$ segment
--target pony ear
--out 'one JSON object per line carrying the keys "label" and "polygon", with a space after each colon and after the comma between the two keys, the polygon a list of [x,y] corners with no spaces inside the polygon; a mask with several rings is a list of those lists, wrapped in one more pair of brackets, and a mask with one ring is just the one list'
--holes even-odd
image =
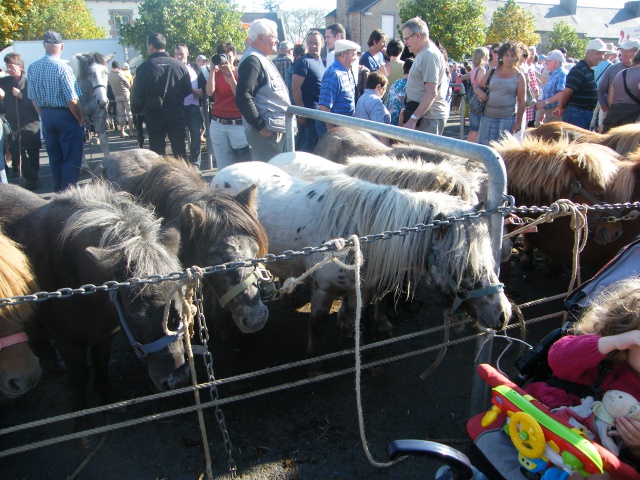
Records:
{"label": "pony ear", "polygon": [[180,219],[174,219],[167,223],[161,230],[161,242],[169,252],[175,255],[178,255],[180,248],[181,235],[180,228]]}
{"label": "pony ear", "polygon": [[120,252],[112,251],[102,248],[91,246],[85,247],[85,255],[91,267],[95,271],[99,271],[106,272],[109,277],[114,277],[119,267],[122,257]]}
{"label": "pony ear", "polygon": [[[432,229],[433,235],[437,240],[441,239],[446,234],[448,227],[449,229],[449,224],[444,224]],[[445,215],[441,213],[438,213],[438,214],[434,216],[433,220],[438,220],[442,221],[446,219]]]}
{"label": "pony ear", "polygon": [[254,183],[233,197],[239,203],[244,206],[251,211],[257,216],[256,200],[257,192],[257,186]]}
{"label": "pony ear", "polygon": [[73,56],[77,59],[85,62],[89,59],[88,58],[86,54],[78,53],[79,54],[74,53]]}
{"label": "pony ear", "polygon": [[195,204],[190,203],[183,206],[179,215],[180,229],[180,235],[190,240],[194,237],[195,231],[202,228],[205,222],[205,218],[203,210]]}
{"label": "pony ear", "polygon": [[116,52],[115,52],[111,54],[106,56],[105,59],[106,62],[108,62],[112,60],[112,59],[116,54]]}

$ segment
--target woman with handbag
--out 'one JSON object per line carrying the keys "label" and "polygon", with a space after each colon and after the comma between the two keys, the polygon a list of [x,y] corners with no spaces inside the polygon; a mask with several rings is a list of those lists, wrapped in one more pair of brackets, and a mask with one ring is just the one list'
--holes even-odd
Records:
{"label": "woman with handbag", "polygon": [[[485,64],[487,64],[489,56],[489,50],[484,47],[479,47],[474,50],[472,58],[473,69],[468,73],[462,76],[461,80],[465,81],[470,81],[471,84],[468,91],[467,102],[470,106],[470,100],[475,94],[474,87],[477,86],[485,74]],[[482,115],[481,111],[474,112],[469,109],[469,135],[468,133],[467,141],[474,143],[477,141],[479,127]]]}
{"label": "woman with handbag", "polygon": [[[478,132],[478,143],[488,145],[491,141],[498,140],[502,137],[503,133],[509,131],[515,134],[522,129],[522,120],[525,108],[526,81],[524,76],[517,66],[519,62],[521,51],[518,45],[510,41],[503,44],[498,50],[499,63],[498,67],[487,72],[479,83],[474,88],[474,92],[480,101],[485,103],[485,105]],[[489,84],[489,91],[484,90]]]}
{"label": "woman with handbag", "polygon": [[612,128],[619,126],[637,122],[640,118],[640,51],[634,55],[632,62],[632,66],[618,73],[611,84],[608,99],[609,109],[607,112],[603,125],[603,134]]}

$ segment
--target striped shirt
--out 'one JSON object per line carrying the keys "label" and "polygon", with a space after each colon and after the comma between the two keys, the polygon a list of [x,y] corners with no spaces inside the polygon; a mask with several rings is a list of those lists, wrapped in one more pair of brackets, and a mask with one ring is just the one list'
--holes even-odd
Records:
{"label": "striped shirt", "polygon": [[35,102],[38,107],[42,108],[53,107],[57,108],[68,107],[67,102],[80,98],[81,94],[79,86],[70,66],[65,63],[57,56],[47,54],[45,57],[33,63],[28,70],[28,97]]}
{"label": "striped shirt", "polygon": [[596,107],[598,98],[598,92],[593,70],[589,66],[582,58],[570,71],[566,80],[566,88],[570,88],[574,91],[567,103],[568,106],[572,106],[584,109],[592,110]]}
{"label": "striped shirt", "polygon": [[[553,72],[549,73],[547,82],[543,88],[542,94],[540,98],[542,100],[547,100],[555,95],[564,89],[566,84],[567,74],[563,68],[564,67],[558,67]],[[544,109],[555,109],[558,105],[558,101],[545,105]]]}
{"label": "striped shirt", "polygon": [[329,108],[330,112],[344,115],[353,116],[355,111],[355,98],[356,82],[351,71],[346,69],[337,59],[334,63],[327,68],[323,76],[319,99],[319,104]]}

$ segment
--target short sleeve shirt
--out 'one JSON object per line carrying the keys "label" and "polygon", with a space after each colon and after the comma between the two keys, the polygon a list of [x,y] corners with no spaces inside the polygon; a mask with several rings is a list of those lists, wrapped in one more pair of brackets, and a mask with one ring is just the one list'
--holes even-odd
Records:
{"label": "short sleeve shirt", "polygon": [[326,69],[321,59],[317,59],[307,53],[294,63],[293,68],[293,74],[305,77],[301,87],[302,98],[304,107],[309,108],[317,109],[323,76]]}
{"label": "short sleeve shirt", "polygon": [[578,62],[570,71],[566,80],[566,88],[570,88],[574,91],[567,103],[568,106],[572,106],[580,108],[593,110],[597,104],[598,92],[593,70],[589,66],[583,59]]}
{"label": "short sleeve shirt", "polygon": [[47,54],[45,57],[33,63],[28,70],[28,96],[39,108],[56,107],[68,107],[67,102],[78,99],[81,95],[81,91],[71,68],[58,57],[53,55]]}
{"label": "short sleeve shirt", "polygon": [[344,115],[353,116],[355,111],[355,97],[356,83],[351,70],[346,70],[342,64],[336,59],[333,64],[327,68],[323,76],[319,100],[319,104],[328,108],[331,112]]}
{"label": "short sleeve shirt", "polygon": [[436,99],[423,117],[429,119],[448,119],[449,105],[446,99],[449,86],[449,80],[443,55],[432,41],[429,46],[425,46],[417,55],[409,73],[406,86],[406,100],[420,102],[425,92],[425,83],[432,83],[436,84]]}

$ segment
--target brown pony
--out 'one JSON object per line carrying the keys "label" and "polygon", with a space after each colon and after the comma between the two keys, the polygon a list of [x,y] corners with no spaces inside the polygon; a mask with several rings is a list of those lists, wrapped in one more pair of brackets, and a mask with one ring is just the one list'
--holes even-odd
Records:
{"label": "brown pony", "polygon": [[[41,369],[38,358],[34,356],[28,344],[28,339],[24,331],[25,326],[32,318],[35,311],[35,303],[27,302],[17,305],[0,307],[0,392],[11,398],[17,397],[25,393],[36,385],[41,375]],[[0,271],[0,298],[5,298],[21,295],[27,295],[38,291],[38,287],[28,259],[16,243],[0,232],[0,263],[2,267]]]}
{"label": "brown pony", "polygon": [[[577,203],[591,204],[601,202],[612,203],[615,199],[610,188],[620,168],[616,153],[601,145],[570,143],[565,137],[553,142],[547,142],[538,138],[526,136],[521,143],[510,135],[499,142],[492,142],[492,146],[499,152],[504,159],[508,175],[508,190],[516,199],[517,205],[549,205],[559,199],[569,199]],[[574,241],[569,218],[565,217],[538,226],[538,233],[525,235],[529,248],[529,255],[534,245],[554,261],[571,261]],[[590,244],[605,245],[620,239],[622,228],[619,224],[593,223],[589,240]],[[601,255],[596,247],[584,253],[581,258],[586,263],[601,263]],[[525,265],[532,260],[526,251],[522,261]]]}
{"label": "brown pony", "polygon": [[574,143],[590,143],[604,145],[614,150],[621,155],[625,155],[636,150],[640,144],[640,124],[631,124],[625,125],[611,129],[607,134],[602,134],[583,129],[574,125],[563,122],[551,122],[532,129],[528,129],[524,134],[537,138],[556,141],[562,138]]}

